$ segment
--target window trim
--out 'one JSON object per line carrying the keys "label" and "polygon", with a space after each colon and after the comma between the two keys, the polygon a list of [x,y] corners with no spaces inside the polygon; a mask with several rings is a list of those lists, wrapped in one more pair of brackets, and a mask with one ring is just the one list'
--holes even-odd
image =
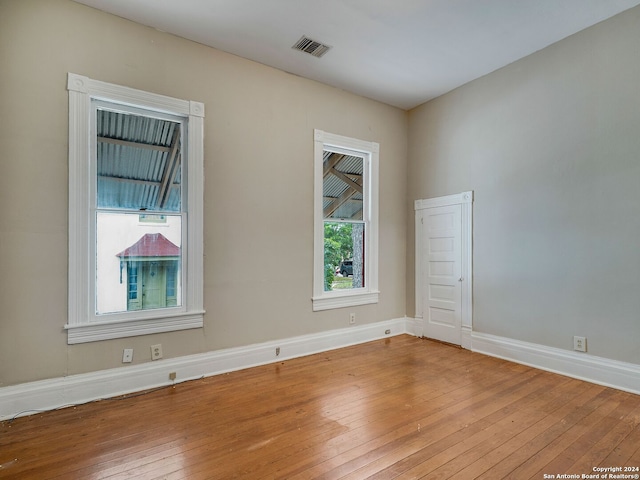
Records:
{"label": "window trim", "polygon": [[[314,311],[318,311],[360,305],[378,303],[379,298],[378,281],[378,251],[379,157],[379,144],[330,133],[315,129],[314,134],[314,261],[312,306]],[[351,151],[365,158],[365,169],[369,171],[365,178],[365,193],[363,207],[363,218],[365,225],[365,288],[334,291],[324,291],[324,225],[323,202],[323,153],[325,148]]]}
{"label": "window trim", "polygon": [[[178,99],[99,81],[80,75],[68,72],[67,87],[69,94],[69,229],[68,282],[68,323],[64,326],[68,334],[67,344],[73,344],[202,327],[204,314],[203,299],[203,144],[204,103]],[[90,163],[86,160],[91,158],[90,123],[93,99],[171,114],[185,118],[188,123],[187,136],[187,210],[188,214],[186,256],[182,261],[186,266],[186,290],[183,298],[184,308],[178,310],[174,308],[142,311],[135,318],[110,320],[96,319],[95,313],[91,312],[92,276],[90,256],[94,239],[91,200],[91,184]]]}

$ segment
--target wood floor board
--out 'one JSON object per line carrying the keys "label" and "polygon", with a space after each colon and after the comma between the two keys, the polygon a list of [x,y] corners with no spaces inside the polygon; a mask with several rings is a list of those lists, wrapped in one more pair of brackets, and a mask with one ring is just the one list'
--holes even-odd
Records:
{"label": "wood floor board", "polygon": [[[512,420],[518,409],[523,408],[529,403],[534,403],[537,396],[544,391],[549,390],[549,385],[541,386],[536,382],[527,382],[519,392],[504,398],[503,402],[496,401],[483,410],[475,406],[473,415],[467,416],[463,414],[461,418],[465,423],[462,429],[457,430],[438,441],[428,444],[428,448],[422,447],[411,454],[402,450],[394,452],[393,456],[385,462],[391,465],[384,469],[374,465],[369,465],[366,471],[378,471],[377,475],[366,473],[372,478],[393,478],[401,473],[419,477],[434,470],[433,464],[451,469],[450,460],[455,459],[458,455],[465,454],[465,458],[474,446],[481,444],[485,447],[488,439],[494,434],[493,428],[503,422],[515,428],[512,424]],[[353,479],[363,473],[362,469],[353,475]],[[430,430],[426,430],[425,434],[430,434]],[[484,413],[488,414],[480,418]]]}
{"label": "wood floor board", "polygon": [[[586,384],[576,389],[577,395],[572,399],[567,399],[566,405],[554,413],[530,432],[523,444],[516,444],[514,448],[507,452],[507,457],[501,457],[487,469],[477,475],[478,480],[489,480],[497,478],[508,478],[510,473],[515,472],[525,464],[538,456],[543,449],[554,442],[560,443],[557,439],[575,424],[583,419],[593,408],[593,404],[599,404],[603,402],[602,392],[605,391],[609,394],[613,393],[608,389],[594,385]],[[517,478],[514,474],[512,478]]]}
{"label": "wood floor board", "polygon": [[512,384],[525,385],[526,381],[513,377],[510,382],[499,382],[491,389],[487,389],[471,398],[466,391],[459,401],[455,398],[449,398],[446,403],[448,408],[438,408],[439,405],[426,405],[426,416],[420,415],[420,411],[416,413],[412,408],[410,421],[406,422],[390,433],[394,436],[384,435],[371,442],[364,444],[357,450],[349,450],[343,455],[308,470],[299,478],[312,478],[326,470],[327,466],[334,464],[338,466],[326,472],[325,478],[338,478],[353,472],[358,471],[359,476],[363,474],[363,468],[370,468],[371,463],[375,461],[380,464],[386,461],[383,457],[394,453],[400,448],[405,456],[424,447],[424,443],[433,444],[441,438],[445,438],[452,433],[458,432],[468,427],[465,423],[471,420],[464,415],[476,413],[483,405],[490,401],[497,390],[514,388]]}
{"label": "wood floor board", "polygon": [[[601,463],[603,465],[632,465],[633,463],[631,459],[636,451],[640,453],[640,422],[636,418],[634,422],[636,425],[622,441],[611,451],[608,454]],[[637,460],[635,464],[640,464]]]}
{"label": "wood floor board", "polygon": [[170,387],[0,422],[0,478],[118,480],[126,478],[176,480],[248,479],[252,480],[452,478],[456,479],[541,478],[543,473],[590,473],[594,466],[631,466],[640,464],[640,397],[408,335],[400,336],[183,383]]}
{"label": "wood floor board", "polygon": [[[546,470],[557,456],[559,451],[563,451],[567,445],[572,443],[591,425],[598,422],[602,416],[613,410],[617,405],[617,392],[605,389],[579,408],[575,410],[555,425],[540,435],[529,445],[525,446],[525,460],[506,477],[516,479],[538,478],[538,471]],[[562,472],[558,469],[554,474]]]}
{"label": "wood floor board", "polygon": [[[568,386],[571,382],[566,382],[554,390],[553,383],[558,380],[549,376],[549,383],[539,388],[530,395],[503,408],[493,416],[498,419],[486,428],[456,443],[439,454],[403,473],[418,478],[449,478],[457,476],[461,478],[469,478],[469,475],[477,475],[483,472],[478,463],[505,445],[513,444],[518,435],[541,422],[552,413],[560,409],[563,397],[554,392]],[[475,468],[469,468],[471,464],[475,464]],[[466,472],[460,476],[461,470]]]}
{"label": "wood floor board", "polygon": [[566,448],[556,450],[555,458],[550,462],[539,469],[537,475],[542,477],[544,473],[553,472],[573,472],[572,467],[583,454],[588,451],[604,436],[613,428],[614,423],[613,418],[616,417],[615,422],[619,421],[618,417],[627,413],[629,404],[625,404],[625,401],[633,401],[624,395],[611,400],[596,410],[588,419],[589,425],[582,423],[575,426],[571,432],[573,437],[565,439]]}
{"label": "wood floor board", "polygon": [[[523,461],[517,459],[517,453],[527,451],[524,447],[539,435],[553,426],[558,420],[572,411],[576,404],[569,401],[576,397],[585,395],[590,386],[582,382],[576,381],[568,381],[563,384],[561,389],[557,388],[553,389],[555,396],[548,406],[541,409],[542,416],[537,418],[530,426],[523,428],[515,435],[503,443],[495,446],[492,450],[451,476],[452,479],[461,480],[477,477],[481,478],[493,467],[493,471],[485,478],[503,478],[495,466],[500,466],[504,474],[514,466],[518,466]],[[571,393],[571,397],[566,396]]]}
{"label": "wood floor board", "polygon": [[[396,420],[406,411],[413,415],[411,422],[415,419],[416,412],[414,405],[408,405],[406,395],[404,395],[396,404],[402,407],[399,411],[396,407],[392,413]],[[338,448],[342,445],[349,450],[352,450],[358,440],[353,438],[355,432],[351,430],[345,434],[351,437],[343,440],[337,439],[332,444]],[[279,473],[290,475],[294,473],[298,470],[307,470],[312,464],[312,459],[303,456],[304,460],[297,470],[290,467]],[[389,431],[396,425],[400,426],[405,425],[407,421],[396,422],[393,424],[386,424],[381,427],[384,431]],[[432,404],[427,407],[425,411],[431,414],[438,410],[438,404]],[[376,446],[371,445],[366,445],[364,450],[369,451]],[[468,393],[464,393],[459,397],[462,399],[468,396]],[[415,427],[415,424],[413,424],[409,427],[412,432]],[[370,424],[366,426],[370,429],[375,425]],[[450,398],[447,402],[447,406],[451,400],[455,400],[455,398]],[[436,402],[442,403],[442,399],[437,399]],[[361,436],[361,438],[368,438],[370,435]],[[346,452],[347,455],[353,452]],[[323,466],[318,469],[322,470]],[[421,402],[417,402],[419,406]],[[326,451],[323,455],[326,456]],[[307,472],[310,474],[314,472]]]}
{"label": "wood floor board", "polygon": [[[597,435],[586,434],[587,442],[583,442],[591,445],[568,469],[569,471],[582,472],[588,471],[594,466],[599,466],[612,465],[603,463],[605,459],[611,451],[612,446],[616,446],[625,439],[635,429],[640,429],[640,422],[638,417],[640,413],[640,407],[636,402],[624,400],[623,407],[619,409],[616,416],[613,412],[607,420],[607,427],[602,429],[603,434],[601,438],[597,440]],[[620,465],[619,462],[614,465]]]}

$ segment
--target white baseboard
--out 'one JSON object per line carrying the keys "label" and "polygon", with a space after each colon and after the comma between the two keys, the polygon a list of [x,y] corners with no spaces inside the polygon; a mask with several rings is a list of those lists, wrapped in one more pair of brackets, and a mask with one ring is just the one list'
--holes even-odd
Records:
{"label": "white baseboard", "polygon": [[[407,333],[407,318],[397,319],[286,339],[170,359],[165,359],[147,363],[35,382],[0,388],[0,421],[34,413],[116,396],[173,384],[168,378],[170,372],[176,372],[176,383],[285,360],[402,334]],[[280,354],[276,356],[276,347],[280,347]]]}
{"label": "white baseboard", "polygon": [[472,350],[472,327],[463,325],[461,328],[461,346],[466,349],[471,350]]}
{"label": "white baseboard", "polygon": [[[406,333],[420,337],[422,319],[400,318],[387,321],[223,350],[88,373],[0,388],[0,421],[34,413],[173,384],[168,379],[169,372],[177,372],[177,383],[203,377],[281,361]],[[462,327],[462,346],[476,352],[633,393],[640,394],[640,365],[617,361],[594,356],[471,331],[470,327]],[[280,347],[280,355],[276,356],[274,350]]]}
{"label": "white baseboard", "polygon": [[640,394],[640,365],[634,364],[598,357],[584,353],[555,348],[482,333],[471,332],[471,350],[488,355],[571,377],[633,393]]}
{"label": "white baseboard", "polygon": [[408,334],[419,337],[423,336],[423,318],[414,318],[406,317],[406,330]]}
{"label": "white baseboard", "polygon": [[[424,326],[424,322],[423,317],[417,317],[415,318],[407,318],[407,333],[411,334],[418,337],[423,337]],[[461,330],[461,342],[460,346],[466,349],[471,350],[471,338],[472,330],[471,326],[462,325]]]}
{"label": "white baseboard", "polygon": [[[598,357],[586,353],[576,352],[546,346],[472,331],[472,327],[463,325],[461,329],[461,346],[466,349],[563,375],[633,393],[640,394],[640,365]],[[422,318],[407,318],[407,332],[420,337],[422,330]]]}

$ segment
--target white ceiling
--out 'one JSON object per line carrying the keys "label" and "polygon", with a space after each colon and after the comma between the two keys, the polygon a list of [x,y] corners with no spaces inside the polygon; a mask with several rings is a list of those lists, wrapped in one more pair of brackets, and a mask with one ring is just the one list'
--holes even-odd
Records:
{"label": "white ceiling", "polygon": [[[312,0],[75,0],[81,3],[258,62],[405,109],[414,107],[638,4],[640,0]],[[324,57],[317,58],[290,48],[304,35],[333,47]]]}

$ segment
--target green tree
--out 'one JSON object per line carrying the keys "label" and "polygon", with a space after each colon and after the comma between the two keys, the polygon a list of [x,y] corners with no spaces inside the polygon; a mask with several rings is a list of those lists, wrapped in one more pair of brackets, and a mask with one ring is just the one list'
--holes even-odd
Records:
{"label": "green tree", "polygon": [[325,276],[325,290],[331,290],[335,270],[343,260],[352,258],[353,254],[352,223],[338,222],[325,222],[324,227],[324,254]]}

